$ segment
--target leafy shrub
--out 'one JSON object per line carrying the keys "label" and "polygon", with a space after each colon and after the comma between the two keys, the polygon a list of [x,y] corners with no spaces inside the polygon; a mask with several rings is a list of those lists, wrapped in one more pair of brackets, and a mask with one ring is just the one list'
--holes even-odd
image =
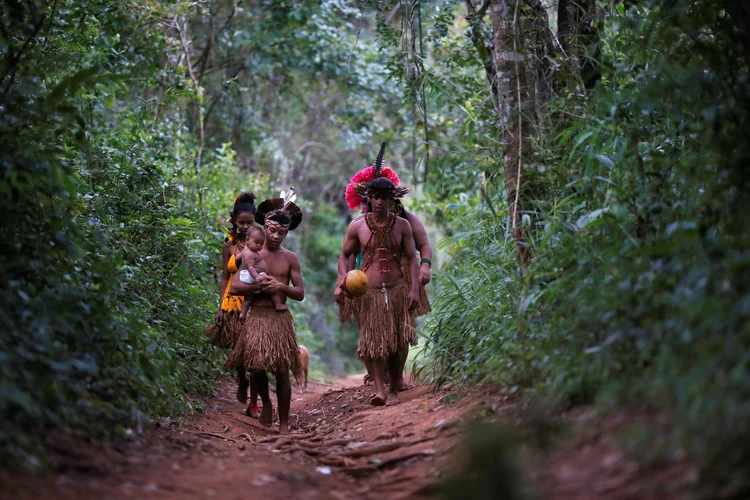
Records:
{"label": "leafy shrub", "polygon": [[[526,277],[517,275],[511,243],[503,234],[504,213],[499,216],[479,195],[452,208],[463,230],[451,240],[452,268],[441,276],[437,309],[427,329],[438,374],[474,380],[497,379],[516,389],[554,394],[563,404],[601,400],[650,404],[670,411],[674,421],[673,448],[688,450],[704,461],[705,481],[724,483],[738,472],[745,449],[750,391],[746,353],[750,347],[748,316],[750,266],[746,168],[749,155],[743,141],[748,129],[748,66],[744,46],[736,40],[736,22],[743,21],[707,2],[647,3],[611,14],[602,27],[603,81],[589,96],[560,98],[551,107],[553,127],[537,152],[538,164],[526,166],[540,194],[532,215],[534,260]],[[490,201],[504,207],[503,193],[490,191]]]}

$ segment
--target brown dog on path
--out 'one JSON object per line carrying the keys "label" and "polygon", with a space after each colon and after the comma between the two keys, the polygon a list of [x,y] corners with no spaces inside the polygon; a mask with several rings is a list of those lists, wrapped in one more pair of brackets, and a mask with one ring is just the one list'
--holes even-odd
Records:
{"label": "brown dog on path", "polygon": [[304,345],[299,345],[299,352],[295,370],[293,372],[298,388],[302,388],[303,393],[307,387],[308,373],[310,358],[308,349]]}

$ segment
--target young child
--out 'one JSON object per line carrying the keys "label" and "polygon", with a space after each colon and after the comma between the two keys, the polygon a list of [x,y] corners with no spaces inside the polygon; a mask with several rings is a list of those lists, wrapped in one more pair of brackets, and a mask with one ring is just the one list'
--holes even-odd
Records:
{"label": "young child", "polygon": [[[266,273],[266,266],[265,262],[259,253],[265,242],[265,233],[262,228],[255,226],[251,226],[246,233],[246,239],[245,246],[240,255],[235,259],[238,266],[239,280],[244,283],[250,284],[256,282],[262,282],[269,279]],[[281,311],[288,310],[288,306],[283,303],[282,293],[272,294],[272,300],[276,310]],[[251,306],[253,299],[253,295],[246,295],[242,303],[240,318],[245,318]]]}

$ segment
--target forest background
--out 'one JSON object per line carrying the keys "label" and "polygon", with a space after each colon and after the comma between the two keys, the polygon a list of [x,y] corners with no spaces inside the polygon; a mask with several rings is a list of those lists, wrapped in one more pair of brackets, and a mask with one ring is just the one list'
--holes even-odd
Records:
{"label": "forest background", "polygon": [[592,402],[604,411],[633,407],[664,413],[670,424],[636,431],[629,445],[666,461],[688,454],[700,462],[703,485],[735,493],[744,489],[750,407],[750,292],[748,139],[750,14],[742,2],[697,0],[583,1],[498,0],[372,1],[2,0],[0,16],[0,242],[2,285],[0,316],[0,447],[3,455],[30,464],[43,457],[43,434],[65,426],[100,436],[140,427],[151,417],[192,412],[220,374],[223,353],[208,346],[202,332],[218,306],[219,252],[233,199],[243,189],[264,197],[294,185],[301,196],[306,221],[286,242],[301,255],[308,299],[293,307],[300,339],[314,354],[318,373],[355,370],[356,330],[338,324],[331,299],[341,238],[351,215],[343,202],[343,190],[352,174],[371,163],[380,140],[389,142],[387,157],[406,185],[417,187],[407,205],[426,222],[445,262],[431,287],[435,311],[421,328],[422,350],[416,371],[430,380],[499,381],[508,393],[550,401],[555,410]]}

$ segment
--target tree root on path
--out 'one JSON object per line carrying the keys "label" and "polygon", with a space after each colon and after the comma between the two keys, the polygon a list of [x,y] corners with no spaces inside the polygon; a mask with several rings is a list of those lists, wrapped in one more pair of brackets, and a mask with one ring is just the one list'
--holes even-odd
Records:
{"label": "tree root on path", "polygon": [[278,450],[286,446],[293,445],[294,441],[290,439],[282,439],[273,444],[272,448],[270,449],[277,450]]}
{"label": "tree root on path", "polygon": [[342,452],[338,454],[340,457],[361,458],[375,454],[388,452],[403,447],[409,447],[424,442],[436,439],[435,437],[426,437],[408,441],[397,441],[379,444],[372,446],[364,446],[347,451]]}
{"label": "tree root on path", "polygon": [[315,449],[328,447],[335,446],[345,446],[349,444],[353,440],[349,439],[337,439],[329,441],[314,442],[308,441],[298,441],[297,444],[304,448],[311,449]]}
{"label": "tree root on path", "polygon": [[218,439],[225,440],[233,442],[236,442],[236,440],[232,438],[225,435],[214,433],[203,431],[195,431],[183,430],[182,432],[198,435],[206,437],[210,437]]}
{"label": "tree root on path", "polygon": [[331,457],[325,456],[318,458],[318,462],[324,465],[334,466],[341,467],[348,467],[352,465],[353,461],[349,459],[340,457]]}
{"label": "tree root on path", "polygon": [[416,457],[423,456],[433,456],[437,453],[433,450],[423,450],[409,453],[388,459],[376,464],[370,464],[361,466],[349,467],[345,467],[339,470],[351,474],[356,474],[373,472],[393,464]]}
{"label": "tree root on path", "polygon": [[257,428],[258,427],[254,425],[249,422],[244,421],[231,416],[229,416],[229,418],[239,423],[243,423],[242,424],[253,428]]}
{"label": "tree root on path", "polygon": [[279,440],[288,440],[309,439],[315,437],[318,433],[307,433],[305,434],[291,434],[271,436],[258,440],[258,443],[264,444],[268,443],[272,443]]}
{"label": "tree root on path", "polygon": [[274,446],[274,449],[280,449],[287,446],[289,447],[280,451],[287,453],[301,451],[310,456],[322,456],[332,452],[326,448],[345,446],[352,441],[348,439],[340,439],[326,442],[316,443],[304,441],[299,441],[295,442],[290,440],[281,441]]}

